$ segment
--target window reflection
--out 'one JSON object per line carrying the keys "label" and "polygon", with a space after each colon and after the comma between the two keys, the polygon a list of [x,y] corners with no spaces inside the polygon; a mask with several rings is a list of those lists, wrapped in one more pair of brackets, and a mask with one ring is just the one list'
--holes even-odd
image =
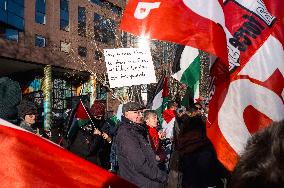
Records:
{"label": "window reflection", "polygon": [[86,11],[85,7],[78,7],[78,34],[81,36],[86,36]]}
{"label": "window reflection", "polygon": [[104,0],[92,0],[90,1],[102,7],[107,9],[112,10],[112,12],[116,13],[117,15],[121,15],[122,11],[121,7],[120,7],[116,5],[111,2]]}
{"label": "window reflection", "polygon": [[37,35],[35,37],[35,46],[41,47],[45,47],[46,45],[46,41],[45,37]]}
{"label": "window reflection", "polygon": [[65,31],[69,31],[69,0],[60,0],[60,29]]}
{"label": "window reflection", "polygon": [[106,43],[111,44],[113,44],[115,40],[116,26],[113,20],[104,18],[104,17],[96,13],[94,13],[94,39],[97,41]]}
{"label": "window reflection", "polygon": [[10,27],[14,27],[14,28],[22,31],[23,29],[24,31],[24,1],[22,0],[0,0],[0,21],[10,26]]}
{"label": "window reflection", "polygon": [[35,19],[36,23],[43,24],[47,23],[46,22],[46,17],[45,19],[46,11],[46,4],[45,0],[36,0],[35,13]]}

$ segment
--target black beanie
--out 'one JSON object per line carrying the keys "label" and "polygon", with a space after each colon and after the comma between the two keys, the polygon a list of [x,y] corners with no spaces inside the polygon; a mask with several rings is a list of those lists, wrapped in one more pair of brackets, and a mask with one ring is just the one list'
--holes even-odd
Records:
{"label": "black beanie", "polygon": [[27,100],[23,100],[18,107],[19,109],[19,111],[20,117],[24,119],[25,115],[33,115],[31,114],[36,115],[37,113],[37,109],[36,105],[32,102]]}

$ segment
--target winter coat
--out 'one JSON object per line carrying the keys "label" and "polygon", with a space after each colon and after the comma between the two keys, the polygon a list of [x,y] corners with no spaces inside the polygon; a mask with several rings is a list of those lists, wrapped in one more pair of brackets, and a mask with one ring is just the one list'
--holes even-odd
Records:
{"label": "winter coat", "polygon": [[35,130],[28,124],[24,121],[21,121],[20,125],[19,126],[24,129],[32,133],[36,134],[37,132],[37,130]]}
{"label": "winter coat", "polygon": [[149,188],[153,188],[160,187],[164,181],[165,182],[167,178],[166,173],[162,171],[158,168],[154,153],[151,148],[150,144],[147,139],[147,132],[145,126],[137,124],[129,120],[122,116],[122,120],[118,127],[117,137],[116,135],[117,153],[119,169],[118,174],[123,178],[136,185],[139,187]]}
{"label": "winter coat", "polygon": [[183,155],[191,153],[196,151],[204,147],[210,146],[211,144],[209,140],[206,135],[206,130],[205,125],[201,118],[202,117],[198,115],[193,117],[190,117],[186,114],[184,114],[178,121],[182,124],[179,137],[177,139],[176,145],[176,149],[179,151],[180,155]]}

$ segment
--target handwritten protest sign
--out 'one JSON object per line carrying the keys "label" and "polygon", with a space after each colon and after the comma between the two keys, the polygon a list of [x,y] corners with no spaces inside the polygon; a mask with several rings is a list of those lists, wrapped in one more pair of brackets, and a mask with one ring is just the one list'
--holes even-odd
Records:
{"label": "handwritten protest sign", "polygon": [[110,88],[127,86],[145,84],[156,83],[156,79],[154,67],[150,51],[149,49],[131,48],[120,48],[118,49],[105,49],[104,52],[105,59],[107,70],[110,86]]}

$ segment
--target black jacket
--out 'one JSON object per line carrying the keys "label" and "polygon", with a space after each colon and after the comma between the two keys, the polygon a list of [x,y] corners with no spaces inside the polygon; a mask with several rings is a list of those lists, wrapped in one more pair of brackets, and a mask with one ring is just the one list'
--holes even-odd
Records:
{"label": "black jacket", "polygon": [[209,140],[206,135],[206,128],[204,123],[202,120],[201,116],[198,115],[193,117],[189,117],[186,113],[184,115],[177,119],[177,120],[181,125],[180,133],[176,143],[176,150],[178,150],[180,155],[183,155],[191,153],[197,151],[202,148],[205,147],[211,147],[211,144]]}
{"label": "black jacket", "polygon": [[165,172],[162,171],[158,168],[154,153],[152,150],[147,138],[147,133],[146,129],[143,125],[139,125],[129,120],[124,117],[123,116],[118,129],[116,140],[117,146],[117,153],[119,170],[118,174],[125,179],[139,187],[146,187],[153,188],[160,187],[164,181],[165,182],[167,177]]}

